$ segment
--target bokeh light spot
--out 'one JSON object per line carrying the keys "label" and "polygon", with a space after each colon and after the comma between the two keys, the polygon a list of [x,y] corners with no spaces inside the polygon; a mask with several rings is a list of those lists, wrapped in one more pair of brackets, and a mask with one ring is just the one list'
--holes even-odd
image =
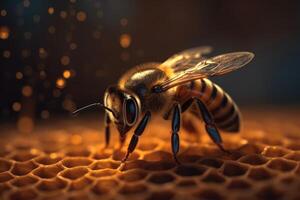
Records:
{"label": "bokeh light spot", "polygon": [[70,70],[65,70],[63,73],[63,77],[66,79],[70,78],[71,77],[71,73]]}
{"label": "bokeh light spot", "polygon": [[7,11],[4,9],[2,9],[0,13],[1,16],[4,17],[7,15]]}
{"label": "bokeh light spot", "polygon": [[128,48],[130,46],[131,42],[131,36],[128,34],[122,34],[120,37],[120,43],[121,47],[126,48]]}
{"label": "bokeh light spot", "polygon": [[23,96],[28,97],[30,97],[31,96],[33,92],[32,87],[27,85],[28,86],[24,86],[22,89],[22,92]]}
{"label": "bokeh light spot", "polygon": [[83,11],[79,11],[76,15],[77,20],[81,22],[85,21],[87,17],[86,13]]}
{"label": "bokeh light spot", "polygon": [[23,77],[23,73],[21,72],[16,72],[16,79],[21,80]]}
{"label": "bokeh light spot", "polygon": [[12,104],[12,108],[15,112],[19,112],[20,111],[22,107],[20,103],[19,102],[15,102]]}
{"label": "bokeh light spot", "polygon": [[51,16],[54,12],[54,8],[53,7],[50,7],[48,8],[48,12]]}
{"label": "bokeh light spot", "polygon": [[41,118],[43,119],[47,119],[51,116],[50,115],[49,111],[45,110],[44,109],[41,113]]}
{"label": "bokeh light spot", "polygon": [[0,29],[0,38],[4,40],[8,39],[9,35],[10,35],[10,31],[8,27],[6,26],[1,26]]}
{"label": "bokeh light spot", "polygon": [[61,78],[58,78],[56,82],[57,89],[58,88],[60,88],[61,89],[65,87],[66,83],[65,79]]}
{"label": "bokeh light spot", "polygon": [[68,65],[69,65],[70,61],[70,57],[68,56],[62,56],[60,62],[61,60],[61,64],[65,66]]}

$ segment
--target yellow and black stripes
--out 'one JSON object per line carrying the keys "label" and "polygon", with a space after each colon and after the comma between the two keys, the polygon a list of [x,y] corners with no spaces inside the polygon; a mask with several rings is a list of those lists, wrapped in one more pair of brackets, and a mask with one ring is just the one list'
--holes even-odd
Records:
{"label": "yellow and black stripes", "polygon": [[[197,97],[203,102],[204,102],[211,114],[218,128],[225,131],[230,132],[238,132],[240,128],[240,114],[238,108],[234,102],[228,94],[222,89],[217,85],[213,83],[207,79],[202,79],[200,80],[192,81],[188,84],[186,88],[189,91],[185,91],[185,95],[188,92],[190,97]],[[181,97],[186,99],[187,95],[185,97]]]}

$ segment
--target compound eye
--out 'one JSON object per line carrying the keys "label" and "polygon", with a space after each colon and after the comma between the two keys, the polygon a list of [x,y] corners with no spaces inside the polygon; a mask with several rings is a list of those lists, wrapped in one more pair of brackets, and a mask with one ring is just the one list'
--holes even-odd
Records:
{"label": "compound eye", "polygon": [[135,122],[137,118],[138,112],[137,114],[138,110],[137,105],[135,101],[132,99],[126,99],[125,102],[124,106],[125,112],[126,121],[128,125],[133,125]]}

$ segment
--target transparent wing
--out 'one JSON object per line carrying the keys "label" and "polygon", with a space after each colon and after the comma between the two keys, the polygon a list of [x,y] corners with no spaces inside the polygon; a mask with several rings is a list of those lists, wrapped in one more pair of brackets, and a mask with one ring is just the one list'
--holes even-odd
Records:
{"label": "transparent wing", "polygon": [[212,52],[212,47],[208,46],[201,46],[199,47],[191,48],[178,53],[172,56],[165,61],[161,66],[166,67],[171,67],[174,72],[189,68],[192,65],[194,65],[204,59],[203,55],[204,55],[208,54]]}
{"label": "transparent wing", "polygon": [[[192,58],[187,58],[184,62],[180,62],[176,63],[177,67],[175,68],[177,69],[171,77],[167,80],[159,85],[156,86],[157,89],[164,91],[175,86],[182,84],[189,81],[207,77],[221,75],[238,69],[250,62],[254,58],[254,54],[250,52],[234,52],[220,55],[207,59],[203,59],[197,60],[197,58],[191,57]],[[172,64],[170,67],[174,67]]]}

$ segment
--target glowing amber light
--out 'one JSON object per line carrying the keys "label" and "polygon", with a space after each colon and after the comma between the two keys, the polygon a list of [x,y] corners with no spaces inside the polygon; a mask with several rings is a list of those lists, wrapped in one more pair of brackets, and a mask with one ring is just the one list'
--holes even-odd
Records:
{"label": "glowing amber light", "polygon": [[75,145],[81,144],[82,142],[82,137],[80,135],[76,134],[72,135],[71,139],[71,143]]}
{"label": "glowing amber light", "polygon": [[21,105],[19,102],[14,102],[12,106],[12,109],[16,112],[20,111],[22,106]]}
{"label": "glowing amber light", "polygon": [[54,8],[53,7],[50,7],[48,8],[48,12],[51,16],[54,12]]}
{"label": "glowing amber light", "polygon": [[71,77],[71,72],[69,70],[65,70],[63,73],[63,77],[67,79]]}
{"label": "glowing amber light", "polygon": [[60,61],[62,65],[66,65],[64,66],[69,65],[70,61],[70,60],[69,56],[62,56]]}
{"label": "glowing amber light", "polygon": [[32,131],[34,127],[34,123],[32,119],[32,118],[25,116],[22,117],[18,120],[17,125],[19,131],[24,133],[28,133],[32,132]]}
{"label": "glowing amber light", "polygon": [[1,26],[3,27],[0,27],[0,38],[4,40],[7,39],[8,39],[10,32],[9,28],[5,26]]}
{"label": "glowing amber light", "polygon": [[77,20],[81,22],[85,21],[87,17],[86,13],[82,11],[79,11],[76,15]]}
{"label": "glowing amber light", "polygon": [[122,34],[120,37],[120,43],[121,47],[126,48],[128,48],[130,46],[131,42],[131,36],[128,34]]}
{"label": "glowing amber light", "polygon": [[26,97],[30,97],[31,96],[33,91],[32,92],[32,87],[28,86],[24,86],[22,89],[22,94]]}
{"label": "glowing amber light", "polygon": [[61,78],[59,78],[58,80],[57,78],[56,84],[57,88],[60,88],[61,89],[65,87],[66,83],[65,79]]}

